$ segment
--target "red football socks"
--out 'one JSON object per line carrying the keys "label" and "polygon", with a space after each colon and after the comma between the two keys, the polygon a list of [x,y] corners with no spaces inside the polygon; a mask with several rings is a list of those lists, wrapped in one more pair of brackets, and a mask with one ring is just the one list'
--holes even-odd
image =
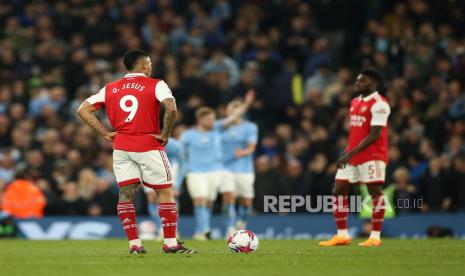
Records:
{"label": "red football socks", "polygon": [[372,196],[373,205],[372,220],[372,230],[375,231],[381,231],[382,226],[384,219],[385,210],[384,206],[385,206],[384,200],[384,196],[382,195],[378,195],[376,196]]}
{"label": "red football socks", "polygon": [[335,207],[334,205],[333,216],[338,230],[348,229],[347,228],[347,223],[349,211],[349,197],[347,196],[336,196]]}
{"label": "red football socks", "polygon": [[129,241],[133,240],[138,239],[138,232],[136,219],[136,215],[133,203],[131,202],[119,202],[117,206],[117,210],[119,218],[122,224],[124,230],[127,236]]}
{"label": "red football socks", "polygon": [[178,213],[176,205],[176,203],[172,203],[169,202],[165,203],[159,203],[158,206],[158,210],[160,218],[162,222],[163,229],[164,239],[169,239],[176,238],[176,232],[178,217]]}

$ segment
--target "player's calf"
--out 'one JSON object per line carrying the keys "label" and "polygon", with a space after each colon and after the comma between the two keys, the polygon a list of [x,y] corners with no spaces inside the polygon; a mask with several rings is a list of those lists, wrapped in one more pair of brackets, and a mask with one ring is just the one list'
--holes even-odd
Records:
{"label": "player's calf", "polygon": [[382,185],[376,185],[370,184],[372,185],[367,185],[369,192],[371,196],[373,205],[372,214],[372,230],[370,234],[369,240],[376,240],[380,242],[375,242],[375,246],[381,245],[380,238],[382,226],[384,221],[385,207],[385,201],[384,197],[382,193]]}
{"label": "player's calf", "polygon": [[236,227],[238,230],[242,230],[246,229],[247,225],[248,218],[251,216],[252,212],[252,199],[250,198],[245,198],[241,197],[239,202],[238,217],[237,224],[236,222]]}
{"label": "player's calf", "polygon": [[177,241],[176,236],[178,217],[178,212],[176,204],[174,201],[173,195],[171,187],[169,188],[161,189],[157,190],[157,194],[160,202],[158,206],[158,210],[162,223],[164,239],[164,243],[163,250],[166,253],[186,253],[191,254],[190,251],[194,251],[184,247]]}
{"label": "player's calf", "polygon": [[178,217],[178,213],[176,203],[165,202],[158,205],[158,210],[162,223],[164,239],[164,245],[169,247],[173,247],[177,245],[176,234],[177,225]]}
{"label": "player's calf", "polygon": [[164,253],[170,253],[191,254],[196,253],[195,251],[187,248],[183,246],[181,242],[176,239],[176,233],[178,214],[177,210],[176,203],[159,203],[159,211],[160,217],[162,221],[164,238],[164,243],[162,251]]}
{"label": "player's calf", "polygon": [[349,195],[350,186],[348,182],[344,180],[336,180],[335,185],[333,192],[334,200],[335,198],[333,209],[333,217],[336,224],[337,234],[330,239],[319,243],[320,246],[340,246],[347,245],[351,244],[351,238],[348,231],[349,200],[348,193]]}
{"label": "player's calf", "polygon": [[[135,252],[136,251],[145,251],[143,249],[142,242],[139,238],[138,234],[138,230],[136,216],[136,212],[133,203],[134,197],[136,192],[138,188],[137,184],[132,184],[130,185],[120,187],[119,196],[119,200],[117,208],[118,215],[121,222],[123,228],[129,241],[129,246],[132,254],[133,248]],[[142,250],[139,249],[142,248]]]}
{"label": "player's calf", "polygon": [[350,190],[350,185],[347,181],[337,180],[334,188],[333,193],[335,200],[333,208],[333,215],[337,230],[337,236],[350,239],[347,226],[348,222],[349,208],[349,199],[348,195]]}
{"label": "player's calf", "polygon": [[223,200],[222,213],[223,213],[226,230],[226,238],[236,230],[235,228],[236,220],[236,213],[235,198],[232,192],[226,192],[224,193],[223,194]]}

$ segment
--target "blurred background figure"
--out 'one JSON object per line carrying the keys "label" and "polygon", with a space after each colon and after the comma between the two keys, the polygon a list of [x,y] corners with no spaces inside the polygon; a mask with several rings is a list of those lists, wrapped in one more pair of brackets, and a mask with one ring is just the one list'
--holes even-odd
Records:
{"label": "blurred background figure", "polygon": [[8,185],[3,193],[1,204],[2,211],[16,218],[28,219],[29,218],[42,218],[44,215],[44,209],[46,205],[46,201],[45,197],[39,188],[31,181],[26,179],[26,174],[23,172],[18,172],[15,177],[16,179]]}

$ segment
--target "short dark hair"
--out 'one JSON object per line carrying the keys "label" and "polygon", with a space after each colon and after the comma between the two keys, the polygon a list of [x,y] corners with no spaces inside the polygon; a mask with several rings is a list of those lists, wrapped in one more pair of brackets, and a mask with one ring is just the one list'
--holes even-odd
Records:
{"label": "short dark hair", "polygon": [[376,69],[372,68],[366,68],[361,71],[360,74],[366,76],[372,80],[378,83],[379,85],[381,82],[381,76],[379,72]]}
{"label": "short dark hair", "polygon": [[134,49],[136,50],[131,50],[125,53],[125,54],[123,57],[123,63],[126,69],[129,71],[133,70],[135,65],[140,58],[145,57],[149,57],[149,55],[148,53],[144,51],[139,49]]}

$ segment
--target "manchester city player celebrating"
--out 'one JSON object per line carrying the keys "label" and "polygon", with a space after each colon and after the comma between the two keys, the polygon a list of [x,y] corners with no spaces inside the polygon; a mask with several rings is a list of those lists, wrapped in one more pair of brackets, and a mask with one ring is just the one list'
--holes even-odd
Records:
{"label": "manchester city player celebrating", "polygon": [[[226,173],[226,181],[230,182],[234,187],[235,193],[239,198],[239,208],[237,226],[238,229],[245,229],[247,218],[252,211],[252,201],[254,197],[254,181],[255,179],[253,161],[253,154],[256,148],[258,136],[258,129],[256,124],[239,117],[227,127],[223,127],[221,133],[223,149],[223,160]],[[227,115],[230,116],[238,112],[244,104],[243,102],[236,100],[229,103],[226,110]],[[229,217],[226,222],[227,230],[227,237],[236,230],[236,221],[233,217]],[[233,197],[224,208],[235,210],[235,200]],[[226,212],[230,215],[231,211]]]}
{"label": "manchester city player celebrating", "polygon": [[244,115],[254,99],[254,92],[250,91],[246,96],[245,102],[226,118],[221,120],[216,121],[216,115],[213,109],[206,107],[199,108],[196,112],[197,125],[183,133],[180,139],[185,158],[185,163],[187,174],[187,188],[194,206],[194,214],[196,221],[196,227],[194,239],[201,240],[207,240],[210,229],[211,208],[219,192],[222,196],[225,216],[228,221],[235,221],[234,194],[235,188],[232,181],[225,181],[225,172],[223,164],[223,151],[221,138],[221,133]]}

